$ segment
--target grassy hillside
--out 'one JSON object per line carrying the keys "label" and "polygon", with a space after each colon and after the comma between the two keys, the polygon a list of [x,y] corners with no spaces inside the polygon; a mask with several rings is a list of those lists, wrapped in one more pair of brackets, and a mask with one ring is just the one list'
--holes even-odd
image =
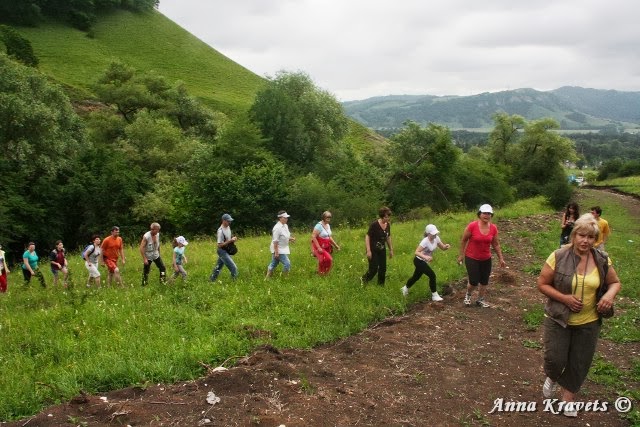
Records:
{"label": "grassy hillside", "polygon": [[250,107],[256,92],[264,80],[260,77],[226,57],[191,34],[157,11],[146,14],[118,11],[99,19],[90,34],[51,21],[34,28],[18,28],[20,32],[29,39],[40,62],[39,69],[66,87],[74,98],[91,98],[91,86],[111,61],[119,60],[141,70],[152,70],[172,81],[183,80],[191,94],[200,98],[212,108],[232,114]]}

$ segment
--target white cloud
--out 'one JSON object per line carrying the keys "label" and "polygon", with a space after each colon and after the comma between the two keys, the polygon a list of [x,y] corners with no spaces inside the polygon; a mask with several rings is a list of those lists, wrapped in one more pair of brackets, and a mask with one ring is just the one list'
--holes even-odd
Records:
{"label": "white cloud", "polygon": [[278,70],[304,71],[320,86],[343,100],[361,99],[372,96],[400,94],[464,95],[525,87],[547,90],[567,85],[635,91],[640,90],[640,26],[636,22],[640,12],[640,2],[624,0],[540,0],[533,2],[506,0],[449,0],[445,2],[406,0],[396,2],[377,0],[237,0],[232,2],[203,0],[160,0],[160,11],[223,54],[259,75],[274,75]]}

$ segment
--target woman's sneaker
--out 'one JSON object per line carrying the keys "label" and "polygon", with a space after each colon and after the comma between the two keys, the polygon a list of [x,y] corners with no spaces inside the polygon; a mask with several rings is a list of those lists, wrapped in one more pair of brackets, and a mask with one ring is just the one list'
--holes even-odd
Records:
{"label": "woman's sneaker", "polygon": [[406,286],[406,285],[401,288],[401,293],[402,291],[403,296],[407,297],[409,293],[409,290]]}
{"label": "woman's sneaker", "polygon": [[577,410],[575,406],[574,402],[565,402],[564,411],[563,410],[563,415],[567,417],[577,417]]}
{"label": "woman's sneaker", "polygon": [[542,391],[545,398],[552,398],[556,387],[556,382],[555,382],[548,377],[547,377],[543,385]]}
{"label": "woman's sneaker", "polygon": [[476,303],[477,306],[483,308],[489,308],[490,306],[489,304],[485,302],[483,298],[477,300]]}
{"label": "woman's sneaker", "polygon": [[433,292],[432,295],[432,301],[434,301],[438,302],[443,301],[443,298],[437,293],[439,292]]}
{"label": "woman's sneaker", "polygon": [[471,295],[467,293],[465,296],[464,301],[464,305],[468,307],[472,306],[471,305]]}

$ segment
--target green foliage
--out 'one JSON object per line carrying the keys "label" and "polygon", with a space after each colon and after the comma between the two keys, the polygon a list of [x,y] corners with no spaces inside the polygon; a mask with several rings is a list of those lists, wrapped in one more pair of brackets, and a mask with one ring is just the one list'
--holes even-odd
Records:
{"label": "green foliage", "polygon": [[463,205],[468,208],[477,208],[484,203],[490,203],[496,206],[503,206],[510,203],[515,200],[514,190],[508,183],[508,177],[506,169],[488,161],[484,158],[473,154],[474,149],[467,154],[461,156],[459,165],[454,172],[463,194],[461,200]]}
{"label": "green foliage", "polygon": [[4,25],[0,25],[0,33],[2,40],[5,45],[7,55],[17,60],[26,65],[34,67],[38,66],[38,59],[34,53],[30,42],[14,29],[11,27]]}
{"label": "green foliage", "polygon": [[35,25],[47,16],[62,20],[83,31],[87,31],[96,20],[98,14],[120,8],[140,12],[152,11],[158,4],[160,0],[76,0],[72,1],[54,0],[45,1],[39,0],[21,0],[17,2],[9,0],[0,0],[0,16],[4,22],[21,25]]}
{"label": "green foliage", "polygon": [[39,67],[43,72],[70,89],[78,99],[94,98],[93,87],[98,78],[112,62],[118,61],[138,70],[153,70],[171,82],[182,81],[191,95],[210,108],[232,116],[247,110],[253,101],[256,91],[265,82],[262,78],[224,56],[156,11],[141,14],[124,11],[117,11],[100,16],[92,28],[93,37],[89,38],[83,33],[46,18],[37,28],[20,28],[20,33],[30,40],[40,59]]}
{"label": "green foliage", "polygon": [[0,55],[0,148],[3,155],[0,159],[0,175],[2,179],[4,215],[0,218],[0,240],[7,243],[15,242],[15,238],[29,235],[33,239],[51,240],[61,231],[60,224],[48,224],[49,206],[58,206],[62,193],[57,190],[66,184],[66,177],[73,165],[72,159],[85,142],[85,133],[81,122],[71,107],[69,100],[63,92],[36,71],[11,61],[4,55]]}
{"label": "green foliage", "polygon": [[436,211],[444,211],[457,205],[461,196],[461,191],[453,172],[458,166],[460,150],[453,145],[450,132],[447,128],[431,124],[424,129],[414,122],[408,122],[403,130],[393,137],[390,149],[392,176],[388,185],[387,196],[393,208],[399,212],[405,212],[411,209],[422,206],[429,206]]}
{"label": "green foliage", "polygon": [[269,139],[268,149],[275,155],[305,171],[310,171],[314,161],[321,159],[323,155],[331,153],[339,140],[347,134],[347,121],[340,104],[333,95],[316,87],[308,75],[301,72],[295,73],[279,72],[275,78],[269,82],[265,88],[257,93],[255,101],[251,109],[251,116],[258,124],[263,135]]}

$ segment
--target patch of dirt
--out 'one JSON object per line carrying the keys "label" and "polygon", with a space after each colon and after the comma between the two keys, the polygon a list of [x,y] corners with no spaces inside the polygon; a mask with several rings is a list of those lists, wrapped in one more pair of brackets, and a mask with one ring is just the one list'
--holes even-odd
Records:
{"label": "patch of dirt", "polygon": [[[579,397],[586,402],[609,402],[608,411],[580,413],[576,420],[545,411],[541,389],[544,378],[542,367],[542,330],[527,330],[522,316],[535,304],[542,304],[544,299],[535,287],[536,276],[529,271],[542,263],[533,254],[523,232],[534,233],[552,222],[559,222],[558,215],[534,215],[517,221],[498,221],[503,246],[511,249],[505,256],[508,269],[494,268],[488,299],[493,305],[491,309],[465,308],[462,302],[466,284],[464,280],[448,285],[442,303],[419,302],[404,316],[389,318],[354,336],[310,350],[279,350],[270,346],[261,347],[228,370],[212,370],[201,379],[169,385],[159,384],[144,389],[136,387],[106,393],[101,396],[81,395],[66,403],[48,408],[34,417],[1,425],[12,426],[209,426],[462,426],[466,425],[521,426],[629,426],[628,422],[613,409],[613,401],[618,397],[604,387],[587,380]],[[631,369],[631,359],[640,358],[640,343],[618,344],[600,339],[597,352],[623,369]],[[500,397],[505,403],[517,401],[536,406],[532,412],[489,412]],[[640,221],[640,202],[620,195],[610,195],[623,198],[634,221]],[[214,394],[221,400],[213,405],[206,401]],[[631,383],[627,388],[638,390],[640,383]],[[258,335],[265,331],[247,331]]]}

